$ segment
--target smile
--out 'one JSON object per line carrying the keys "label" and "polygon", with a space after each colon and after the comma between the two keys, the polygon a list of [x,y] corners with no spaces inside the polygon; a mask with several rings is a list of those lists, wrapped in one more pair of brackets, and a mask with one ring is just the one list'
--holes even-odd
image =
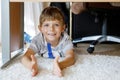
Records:
{"label": "smile", "polygon": [[53,36],[57,35],[55,34],[49,34],[47,35]]}

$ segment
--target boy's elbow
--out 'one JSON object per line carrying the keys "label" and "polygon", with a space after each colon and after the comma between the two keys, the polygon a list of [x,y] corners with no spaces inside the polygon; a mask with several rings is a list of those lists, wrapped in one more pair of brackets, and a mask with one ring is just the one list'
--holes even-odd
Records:
{"label": "boy's elbow", "polygon": [[20,58],[21,63],[23,63],[25,58],[25,56],[22,56],[21,60]]}
{"label": "boy's elbow", "polygon": [[20,60],[23,65],[24,63],[28,58],[26,56],[22,56],[21,60]]}
{"label": "boy's elbow", "polygon": [[73,58],[72,56],[72,65],[74,65],[76,61],[74,56]]}
{"label": "boy's elbow", "polygon": [[71,56],[73,57],[70,57],[70,65],[74,65],[76,61],[75,62],[75,57]]}

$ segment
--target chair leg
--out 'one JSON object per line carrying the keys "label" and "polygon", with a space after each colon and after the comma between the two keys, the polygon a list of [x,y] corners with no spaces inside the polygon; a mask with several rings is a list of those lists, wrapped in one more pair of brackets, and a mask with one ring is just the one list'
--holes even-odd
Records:
{"label": "chair leg", "polygon": [[93,41],[90,45],[87,50],[89,52],[87,53],[91,53],[89,54],[93,53],[96,43],[97,44],[103,41],[104,39],[104,37],[100,36],[102,37],[100,37],[96,40]]}
{"label": "chair leg", "polygon": [[73,40],[74,45],[76,43],[88,41],[92,41],[97,39],[102,36],[100,35],[95,35],[97,36],[92,36],[84,37]]}
{"label": "chair leg", "polygon": [[76,47],[77,47],[77,43],[73,43],[73,46]]}
{"label": "chair leg", "polygon": [[120,43],[120,37],[112,36],[107,36],[107,41],[115,42]]}

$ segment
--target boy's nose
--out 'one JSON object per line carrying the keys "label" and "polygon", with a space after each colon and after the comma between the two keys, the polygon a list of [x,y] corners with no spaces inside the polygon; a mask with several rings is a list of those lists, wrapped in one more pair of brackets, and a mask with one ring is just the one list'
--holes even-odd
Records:
{"label": "boy's nose", "polygon": [[54,26],[51,26],[50,29],[52,32],[54,30]]}

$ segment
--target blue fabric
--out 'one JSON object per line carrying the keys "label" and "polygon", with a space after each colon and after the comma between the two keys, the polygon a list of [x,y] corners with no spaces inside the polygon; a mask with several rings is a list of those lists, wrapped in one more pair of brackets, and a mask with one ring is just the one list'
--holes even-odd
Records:
{"label": "blue fabric", "polygon": [[48,54],[49,58],[55,59],[53,58],[55,58],[52,53],[52,51],[51,44],[49,43],[47,43]]}
{"label": "blue fabric", "polygon": [[26,43],[30,43],[31,41],[31,37],[28,33],[24,32],[24,42]]}

